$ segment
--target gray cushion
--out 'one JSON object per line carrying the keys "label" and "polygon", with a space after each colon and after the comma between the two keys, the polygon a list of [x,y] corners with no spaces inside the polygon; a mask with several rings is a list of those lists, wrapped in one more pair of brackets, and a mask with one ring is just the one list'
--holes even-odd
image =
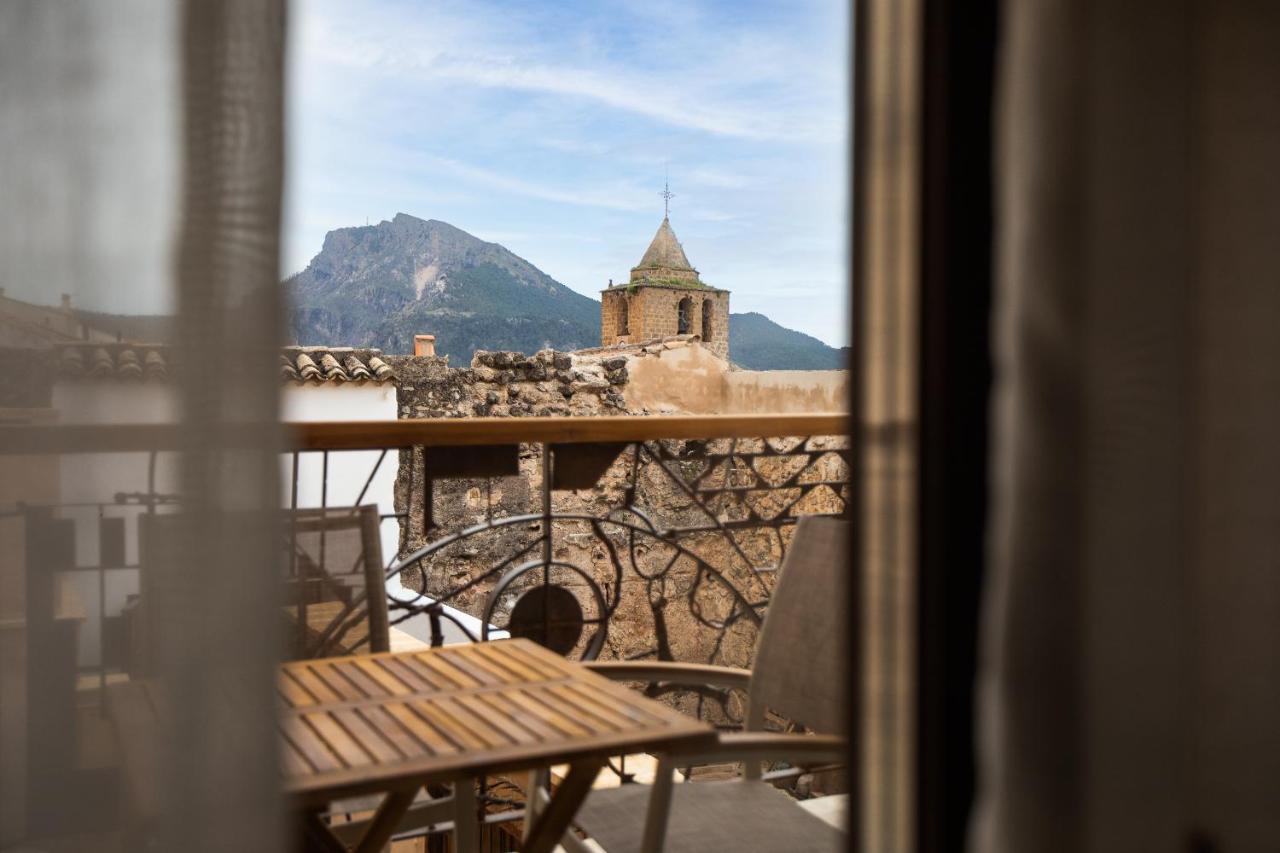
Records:
{"label": "gray cushion", "polygon": [[[790,796],[766,783],[736,780],[721,782],[698,782],[674,785],[665,849],[669,853],[723,851],[786,851],[790,853],[828,853],[845,848],[844,835],[824,821],[805,811]],[[630,784],[616,788],[593,790],[574,820],[609,853],[639,853],[650,794],[648,785]]]}

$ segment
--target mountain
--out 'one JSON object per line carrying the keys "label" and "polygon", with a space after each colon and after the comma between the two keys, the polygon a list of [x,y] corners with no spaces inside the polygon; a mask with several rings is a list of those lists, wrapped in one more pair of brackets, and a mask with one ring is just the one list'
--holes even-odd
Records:
{"label": "mountain", "polygon": [[831,347],[816,338],[784,327],[756,312],[730,314],[729,333],[730,359],[743,368],[755,370],[810,370],[841,369],[846,367],[846,355],[842,350]]}
{"label": "mountain", "polygon": [[[414,334],[435,334],[437,354],[450,355],[454,364],[469,365],[474,349],[533,351],[548,347],[564,351],[597,346],[600,340],[600,303],[569,289],[499,244],[485,242],[449,224],[401,214],[372,226],[342,228],[327,233],[322,249],[303,271],[286,280],[290,335],[296,343],[375,347],[392,354],[412,353]],[[840,352],[805,334],[785,328],[754,312],[730,317],[730,358],[747,369],[833,369],[845,366]]]}
{"label": "mountain", "polygon": [[412,353],[414,333],[436,334],[438,353],[452,356],[454,363],[469,364],[474,349],[506,349],[531,353],[546,347],[569,351],[599,344],[600,307],[596,301],[572,291],[500,245],[485,242],[449,224],[398,213],[393,220],[370,226],[337,229],[326,234],[323,248],[306,269],[285,281],[290,302],[289,331],[297,342],[377,347],[388,353]]}

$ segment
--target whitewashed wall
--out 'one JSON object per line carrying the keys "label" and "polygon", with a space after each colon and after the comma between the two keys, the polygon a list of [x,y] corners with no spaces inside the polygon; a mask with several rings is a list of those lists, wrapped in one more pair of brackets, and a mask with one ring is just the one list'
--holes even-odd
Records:
{"label": "whitewashed wall", "polygon": [[[145,453],[73,454],[60,459],[58,516],[75,521],[75,565],[86,567],[101,566],[99,517],[112,517],[125,519],[125,566],[109,566],[100,579],[95,567],[68,574],[86,615],[78,637],[80,663],[96,666],[100,659],[101,617],[119,616],[129,596],[138,592],[138,517],[145,512],[145,507],[129,503],[115,504],[116,494],[149,492],[149,454]],[[123,382],[108,380],[60,381],[53,387],[52,406],[58,413],[58,424],[155,424],[176,422],[176,389],[167,382]],[[155,491],[166,494],[177,493],[176,461],[173,454],[157,454],[155,469]]]}
{"label": "whitewashed wall", "polygon": [[[87,569],[69,574],[86,615],[79,637],[80,662],[95,666],[100,658],[101,616],[119,616],[129,596],[138,593],[138,518],[146,509],[135,504],[115,504],[116,493],[148,492],[148,453],[129,454],[88,454],[63,457],[60,468],[60,516],[76,521],[76,564]],[[63,424],[152,424],[177,422],[174,389],[169,383],[97,380],[56,383],[52,403]],[[288,385],[281,394],[281,419],[294,422],[396,420],[396,386],[344,383],[340,385]],[[382,451],[345,451],[330,453],[326,503],[330,506],[350,506],[358,499]],[[101,581],[95,568],[100,565],[99,516],[125,518],[125,567],[108,567]],[[394,514],[394,485],[398,467],[398,451],[389,450],[361,501],[376,504],[383,515]],[[298,472],[298,507],[320,507],[324,480],[322,453],[301,454]],[[155,489],[162,494],[178,493],[175,456],[158,454],[155,469]],[[398,552],[399,528],[396,518],[385,518],[381,525],[383,562],[388,564]],[[282,507],[290,506],[292,483],[292,457],[281,459]],[[416,617],[397,627],[428,642],[431,632],[426,617]],[[392,580],[388,592],[402,599],[417,597]],[[480,622],[458,611],[451,611],[475,633],[480,631]],[[461,641],[465,637],[446,621],[446,641]],[[108,504],[105,508],[75,504]]]}
{"label": "whitewashed wall", "polygon": [[[281,403],[281,419],[287,422],[349,421],[393,421],[397,418],[396,391],[394,384],[383,385],[342,383],[331,385],[287,385]],[[330,453],[326,489],[322,453],[304,453],[299,457],[297,506],[302,507],[318,507],[322,505],[322,493],[327,492],[326,506],[350,506],[354,504],[378,461],[381,451],[336,451]],[[376,504],[383,515],[394,513],[393,491],[398,465],[398,451],[392,450],[387,452],[361,502]],[[385,563],[395,555],[398,547],[399,531],[395,519],[386,519],[382,525],[382,549]],[[283,506],[290,506],[293,474],[291,457],[282,460]]]}
{"label": "whitewashed wall", "polygon": [[[358,385],[345,383],[337,385],[287,385],[282,400],[281,419],[294,422],[339,421],[393,421],[398,417],[395,385]],[[298,507],[320,507],[322,493],[327,493],[327,506],[350,506],[358,499],[382,451],[343,451],[330,453],[327,482],[325,487],[323,455],[319,453],[300,454],[298,466]],[[375,503],[384,517],[394,513],[394,486],[399,463],[398,451],[389,450],[369,485],[361,503]],[[384,565],[396,556],[399,544],[399,524],[396,518],[384,518],[381,527]],[[430,641],[430,625],[426,616],[417,616],[395,627],[425,642]],[[282,460],[283,505],[289,506],[292,487],[292,458]],[[402,588],[397,577],[388,582],[388,593],[398,599],[412,602],[420,596]],[[482,626],[479,620],[449,607],[450,613],[465,624],[473,634],[479,635]],[[442,624],[446,643],[464,641],[467,637],[446,619]]]}

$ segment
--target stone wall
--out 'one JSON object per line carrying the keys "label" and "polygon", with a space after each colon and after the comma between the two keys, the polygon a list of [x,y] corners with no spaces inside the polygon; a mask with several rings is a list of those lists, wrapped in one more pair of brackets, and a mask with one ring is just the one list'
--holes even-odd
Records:
{"label": "stone wall", "polygon": [[588,356],[544,350],[529,357],[517,352],[475,352],[471,368],[449,368],[447,358],[431,356],[405,356],[387,357],[398,379],[397,404],[400,418],[426,418],[492,416],[498,417],[577,416],[604,416],[623,413],[626,403],[621,391],[627,380],[627,358],[597,351]]}
{"label": "stone wall", "polygon": [[[669,404],[649,406],[644,395],[633,395],[633,381],[657,367],[667,372],[666,384],[674,389],[715,383],[722,398],[727,365],[688,335],[641,344],[564,353],[547,350],[530,356],[505,352],[477,352],[470,368],[450,369],[445,358],[401,357],[390,359],[399,381],[398,404],[400,418],[442,417],[639,416],[683,411]],[[695,563],[661,542],[642,534],[633,543],[624,527],[587,521],[557,520],[553,531],[551,559],[580,569],[553,568],[551,582],[572,592],[588,619],[597,614],[596,594],[619,597],[602,657],[619,658],[660,654],[683,660],[748,665],[757,633],[747,622],[722,633],[697,618],[697,611],[710,621],[727,614],[732,598],[724,587],[700,578]],[[426,573],[406,572],[401,582],[438,599],[462,589],[446,603],[481,618],[500,576],[529,561],[540,561],[542,464],[541,447],[521,445],[515,476],[434,480],[427,490],[422,452],[402,453],[396,488],[396,509],[407,512],[401,555],[490,520],[524,516],[518,523],[495,526],[460,538],[431,557]],[[705,526],[711,517],[742,517],[743,506],[706,509],[686,488],[715,442],[665,442],[673,456],[664,463],[637,466],[634,447],[621,452],[593,488],[553,491],[553,512],[600,520],[628,505],[640,506],[659,529]],[[755,569],[776,565],[792,528],[765,528],[735,534],[735,543],[718,533],[692,535],[685,543],[753,602],[768,598],[773,575]],[[542,581],[541,568],[516,581],[499,597],[490,621],[504,629],[516,602]],[[781,459],[759,461],[756,468],[728,468],[716,475],[746,486],[751,478],[795,463]],[[831,492],[816,492],[799,507],[804,512],[838,512],[842,502]],[[814,473],[835,478],[843,468],[837,456],[826,456]],[[754,496],[763,506],[788,499],[782,491]],[[497,566],[496,575],[464,588]],[[737,451],[750,450],[753,442],[741,442]],[[617,560],[627,565],[619,577]]]}
{"label": "stone wall", "polygon": [[[729,292],[716,290],[643,285],[628,289],[618,288],[602,292],[602,346],[673,337],[679,335],[697,336],[703,340],[704,346],[722,359],[728,359]],[[682,331],[679,326],[679,305],[684,299],[689,299],[688,328]]]}

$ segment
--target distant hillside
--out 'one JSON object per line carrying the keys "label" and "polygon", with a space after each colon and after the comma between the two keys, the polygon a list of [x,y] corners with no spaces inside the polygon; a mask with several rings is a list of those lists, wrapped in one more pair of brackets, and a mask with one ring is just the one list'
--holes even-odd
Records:
{"label": "distant hillside", "polygon": [[756,370],[807,370],[840,369],[845,367],[845,357],[840,349],[834,348],[811,336],[784,327],[756,312],[730,314],[729,335],[729,358],[741,367]]}
{"label": "distant hillside", "polygon": [[452,356],[455,364],[468,364],[475,348],[532,351],[547,347],[570,351],[599,344],[599,302],[572,291],[500,245],[486,242],[444,222],[423,220],[403,213],[378,225],[338,229],[327,234],[322,249],[305,270],[285,281],[291,305],[289,316],[290,333],[297,343],[378,347],[389,353],[411,353],[414,333],[436,334],[438,353]]}

